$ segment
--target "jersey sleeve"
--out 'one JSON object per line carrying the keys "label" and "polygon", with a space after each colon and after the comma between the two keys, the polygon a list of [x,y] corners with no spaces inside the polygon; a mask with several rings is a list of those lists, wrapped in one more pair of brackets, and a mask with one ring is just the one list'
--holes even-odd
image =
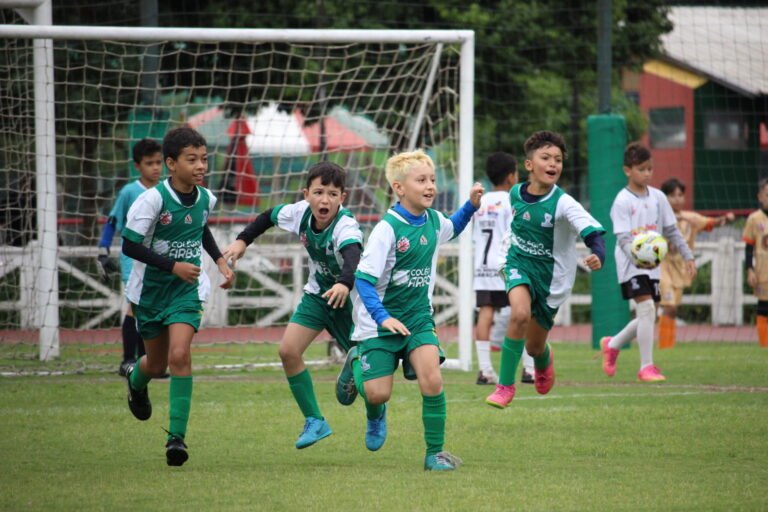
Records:
{"label": "jersey sleeve", "polygon": [[747,220],[742,234],[742,238],[744,242],[750,245],[755,245],[757,237],[757,234],[755,228],[755,219],[754,215],[750,215]]}
{"label": "jersey sleeve", "polygon": [[365,280],[375,285],[382,276],[389,255],[394,249],[395,240],[393,228],[386,222],[379,222],[374,228],[367,242],[355,275],[356,278]]}
{"label": "jersey sleeve", "polygon": [[128,212],[126,225],[121,236],[131,241],[137,243],[143,243],[144,239],[156,222],[162,207],[162,198],[159,192],[153,188],[142,193],[134,202],[131,206]]}
{"label": "jersey sleeve", "polygon": [[677,227],[677,219],[671,206],[667,198],[662,192],[658,191],[660,209],[659,216],[660,214],[660,219],[661,230],[658,230],[663,233],[664,228],[671,226]]}
{"label": "jersey sleeve", "polygon": [[715,226],[715,219],[700,214],[695,212],[692,212],[691,222],[695,232],[706,231],[711,231]]}
{"label": "jersey sleeve", "polygon": [[215,206],[217,203],[217,199],[215,195],[208,189],[206,189],[206,191],[208,195],[209,200],[209,204],[208,208],[209,214],[214,211]]}
{"label": "jersey sleeve", "polygon": [[271,219],[273,223],[281,229],[299,235],[302,218],[309,206],[309,204],[305,199],[296,203],[288,204],[282,204],[277,206],[273,209]]}
{"label": "jersey sleeve", "polygon": [[621,191],[614,201],[610,211],[610,217],[613,224],[613,230],[614,234],[625,233],[631,232],[634,228],[631,221],[631,211],[630,207],[622,197],[622,193]]}
{"label": "jersey sleeve", "polygon": [[452,221],[444,213],[440,212],[436,212],[439,223],[438,236],[438,244],[442,244],[447,242],[454,238],[454,226]]}
{"label": "jersey sleeve", "polygon": [[566,194],[559,200],[564,202],[561,213],[561,217],[565,219],[579,235],[582,239],[593,233],[605,233],[603,226],[586,211],[582,205],[569,195]]}
{"label": "jersey sleeve", "polygon": [[115,219],[115,229],[122,232],[125,228],[127,219],[128,212],[131,206],[127,186],[124,186],[119,192],[112,209],[109,214],[110,217]]}
{"label": "jersey sleeve", "polygon": [[351,244],[355,244],[356,243],[362,245],[363,236],[358,223],[354,218],[346,215],[343,215],[338,221],[334,229],[333,238],[334,246],[339,250]]}

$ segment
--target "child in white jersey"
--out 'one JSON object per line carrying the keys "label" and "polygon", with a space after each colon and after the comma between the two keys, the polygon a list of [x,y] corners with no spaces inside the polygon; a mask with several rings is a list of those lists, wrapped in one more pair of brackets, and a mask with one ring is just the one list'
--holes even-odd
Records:
{"label": "child in white jersey", "polygon": [[[498,341],[502,341],[509,319],[509,302],[504,288],[505,284],[500,274],[506,255],[502,249],[511,222],[512,212],[509,200],[509,191],[518,181],[517,162],[514,156],[508,153],[498,152],[490,154],[486,161],[486,174],[494,189],[482,197],[480,207],[474,216],[473,242],[474,248],[474,275],[473,286],[476,296],[477,317],[475,329],[476,340],[475,344],[477,353],[479,370],[476,382],[477,385],[498,384],[498,377],[493,367],[490,354],[492,335],[495,331],[500,331]],[[533,383],[533,360],[524,352],[523,359],[530,359],[530,365],[524,365],[522,381]]]}
{"label": "child in white jersey", "polygon": [[539,131],[530,136],[524,144],[525,167],[529,174],[529,182],[514,186],[510,193],[512,213],[510,245],[504,269],[505,283],[511,309],[511,317],[502,349],[499,382],[494,392],[486,398],[486,403],[497,408],[506,408],[515,396],[515,375],[524,347],[534,359],[534,384],[538,394],[547,394],[553,386],[555,377],[551,349],[546,341],[558,308],[569,295],[574,283],[577,263],[576,239],[579,235],[593,252],[583,261],[590,270],[600,270],[605,254],[602,226],[574,199],[556,185],[561,174],[566,153],[565,142],[559,134],[547,131]]}
{"label": "child in white jersey", "polygon": [[350,351],[344,367],[351,367],[359,393],[365,401],[368,424],[365,439],[366,447],[372,451],[379,450],[386,440],[386,416],[393,385],[393,375],[402,359],[406,378],[416,378],[423,398],[422,416],[426,446],[424,469],[431,471],[450,471],[457,467],[461,460],[443,450],[446,418],[446,402],[440,370],[441,352],[432,312],[432,295],[435,283],[438,246],[458,236],[468,223],[479,205],[483,187],[476,183],[470,191],[470,199],[450,218],[431,208],[437,194],[435,166],[430,157],[421,150],[394,155],[386,164],[386,176],[399,201],[384,216],[371,233],[356,273],[355,287],[359,295],[354,300],[354,331],[351,339],[358,341],[358,346]]}
{"label": "child in white jersey", "polygon": [[628,179],[628,185],[618,193],[613,203],[610,214],[616,239],[615,255],[618,278],[624,299],[636,301],[636,318],[632,320],[615,336],[602,338],[603,369],[607,376],[615,375],[616,363],[621,347],[636,337],[640,352],[641,362],[637,378],[643,382],[658,382],[666,379],[653,363],[653,349],[656,306],[660,299],[659,281],[661,268],[640,268],[633,263],[630,250],[633,237],[645,231],[658,231],[665,237],[671,247],[676,248],[684,261],[685,270],[690,278],[695,277],[696,271],[693,255],[677,227],[677,220],[665,194],[660,190],[649,185],[654,170],[650,150],[639,143],[632,143],[625,149],[623,170]]}

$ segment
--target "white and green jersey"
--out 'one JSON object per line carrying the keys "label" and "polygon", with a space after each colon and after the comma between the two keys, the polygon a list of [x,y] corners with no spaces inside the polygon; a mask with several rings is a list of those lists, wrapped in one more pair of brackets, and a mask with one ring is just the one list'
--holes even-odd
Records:
{"label": "white and green jersey", "polygon": [[280,228],[284,230],[298,235],[309,256],[309,278],[303,290],[308,293],[322,295],[334,285],[340,275],[343,264],[341,249],[350,244],[362,244],[363,237],[359,226],[352,213],[341,206],[334,220],[323,230],[317,233],[312,227],[312,213],[309,204],[305,199],[296,203],[279,205],[272,210],[271,221]]}
{"label": "white and green jersey", "polygon": [[583,238],[594,232],[604,232],[603,227],[571,196],[555,185],[549,193],[534,203],[528,203],[522,198],[521,187],[525,184],[516,184],[509,193],[512,212],[510,245],[507,257],[507,268],[510,268],[510,260],[520,265],[522,269],[533,273],[538,281],[549,292],[546,301],[550,308],[558,308],[565,300],[573,287],[577,266],[577,255],[576,248],[577,236]]}
{"label": "white and green jersey", "polygon": [[210,191],[203,187],[197,187],[197,199],[193,205],[184,207],[167,179],[140,195],[129,209],[126,226],[121,236],[131,241],[142,244],[154,252],[175,261],[191,263],[201,268],[201,273],[196,283],[188,284],[171,273],[138,261],[134,262],[125,292],[129,302],[151,308],[162,309],[173,303],[186,300],[195,301],[206,301],[210,291],[210,284],[207,274],[202,270],[202,236],[209,216],[217,200]]}
{"label": "white and green jersey", "polygon": [[[432,311],[432,297],[434,288],[439,245],[448,241],[454,236],[454,224],[443,214],[431,209],[426,210],[427,219],[424,225],[414,226],[391,208],[374,228],[368,240],[355,276],[373,284],[384,307],[391,316],[399,320],[412,332],[417,332],[427,326],[433,326]],[[356,295],[353,302],[353,317],[355,326],[352,339],[358,341],[393,334],[387,330],[379,327],[369,313],[360,297]]]}

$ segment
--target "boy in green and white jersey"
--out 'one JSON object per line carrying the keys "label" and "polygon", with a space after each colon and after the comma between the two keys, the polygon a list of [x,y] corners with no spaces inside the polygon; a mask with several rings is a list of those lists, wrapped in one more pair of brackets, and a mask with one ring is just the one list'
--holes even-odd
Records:
{"label": "boy in green and white jersey", "polygon": [[[354,275],[362,250],[362,233],[353,215],[341,205],[346,196],[345,187],[346,173],[342,167],[330,162],[320,162],[309,169],[303,200],[296,203],[279,205],[262,213],[238,235],[237,239],[224,252],[225,259],[232,260],[233,266],[253,240],[275,225],[284,230],[296,234],[309,255],[309,277],[301,300],[290,320],[280,344],[279,353],[290,388],[299,407],[305,418],[304,428],[296,443],[298,449],[305,448],[330,435],[332,431],[320,410],[315,394],[311,377],[303,359],[303,353],[322,330],[326,328],[346,353],[354,344],[350,339],[352,328],[352,305],[347,299],[354,283]],[[351,405],[357,394],[353,385],[336,389],[338,401],[344,405]]]}
{"label": "boy in green and white jersey", "polygon": [[529,173],[529,182],[515,185],[509,193],[512,212],[510,243],[503,272],[511,309],[511,317],[502,349],[499,382],[494,392],[485,399],[488,404],[503,409],[515,398],[515,376],[524,346],[534,360],[534,384],[538,393],[547,394],[551,388],[555,379],[551,349],[546,340],[558,308],[572,291],[577,266],[576,241],[579,235],[593,252],[583,262],[591,271],[600,269],[605,256],[604,229],[579,203],[556,185],[561,174],[566,151],[565,143],[560,134],[540,130],[527,139],[524,145],[526,169]]}
{"label": "boy in green and white jersey", "polygon": [[422,151],[400,153],[389,159],[386,166],[386,176],[399,200],[373,229],[355,275],[358,295],[354,300],[355,329],[351,339],[358,341],[358,348],[349,352],[345,368],[351,367],[357,389],[366,402],[367,419],[366,446],[371,452],[380,449],[386,438],[386,403],[391,396],[394,372],[402,358],[406,378],[411,378],[414,371],[423,397],[422,418],[427,449],[424,466],[426,470],[443,471],[455,469],[461,461],[443,450],[446,414],[446,403],[440,371],[441,354],[433,317],[431,299],[435,284],[438,246],[459,235],[471,219],[479,204],[483,189],[480,184],[474,184],[469,199],[450,219],[431,208],[437,193],[435,170],[432,160]]}
{"label": "boy in green and white jersey", "polygon": [[207,300],[211,283],[202,268],[202,252],[204,248],[215,262],[224,278],[223,288],[228,288],[235,277],[221,254],[206,223],[217,200],[212,193],[201,185],[207,169],[206,140],[191,128],[179,128],[169,131],[163,142],[163,152],[170,177],[140,195],[129,209],[126,226],[122,233],[124,254],[135,260],[126,288],[126,295],[132,306],[139,331],[145,342],[146,353],[127,372],[129,409],[138,420],[148,420],[152,411],[146,386],[152,378],[161,377],[170,366],[170,421],[166,446],[167,465],[181,466],[188,458],[185,440],[192,393],[191,358],[191,341],[199,327],[202,314],[202,303]]}

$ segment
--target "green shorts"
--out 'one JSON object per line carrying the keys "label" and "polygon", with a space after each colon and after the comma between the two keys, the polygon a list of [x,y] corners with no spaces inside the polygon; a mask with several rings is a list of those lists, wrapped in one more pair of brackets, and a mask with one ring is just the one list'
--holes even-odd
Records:
{"label": "green shorts", "polygon": [[136,321],[139,333],[144,340],[150,340],[159,336],[170,324],[179,323],[183,323],[191,325],[197,333],[203,313],[202,301],[189,301],[170,306],[162,309],[158,309],[132,304],[132,308]]}
{"label": "green shorts", "polygon": [[403,373],[405,378],[409,380],[416,380],[417,376],[408,358],[411,351],[423,345],[434,345],[438,347],[441,365],[445,359],[444,353],[440,345],[435,328],[412,333],[408,337],[397,334],[386,335],[361,341],[358,343],[361,366],[363,371],[363,382],[391,375],[397,370],[400,360],[403,360]]}
{"label": "green shorts", "polygon": [[298,306],[289,321],[311,329],[320,331],[326,329],[346,353],[356,343],[350,340],[353,328],[352,315],[352,302],[348,296],[343,308],[334,309],[327,304],[326,300],[317,295],[305,292]]}
{"label": "green shorts", "polygon": [[524,263],[508,258],[502,273],[505,283],[505,289],[508,295],[509,291],[518,286],[524,285],[528,287],[531,298],[531,315],[541,327],[548,331],[552,329],[554,325],[554,318],[557,313],[558,309],[549,307],[546,303],[546,299],[550,292],[540,284],[547,281],[543,276],[537,275],[537,272]]}

